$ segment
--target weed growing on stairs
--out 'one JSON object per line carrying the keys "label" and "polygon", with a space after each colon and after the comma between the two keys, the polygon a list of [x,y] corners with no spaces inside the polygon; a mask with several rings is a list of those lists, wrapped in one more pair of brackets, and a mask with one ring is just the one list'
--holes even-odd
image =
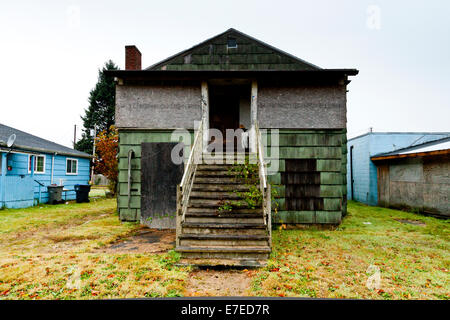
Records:
{"label": "weed growing on stairs", "polygon": [[[235,208],[243,207],[245,204],[251,209],[255,209],[262,206],[263,202],[263,196],[259,184],[259,169],[258,164],[250,163],[249,156],[246,156],[243,164],[234,165],[228,170],[228,174],[235,177],[236,179],[248,188],[248,191],[240,192],[236,190],[231,191],[243,199],[240,201],[221,200],[218,210],[220,212],[231,212]],[[278,192],[274,185],[271,185],[271,200],[274,211],[277,213],[278,203],[274,201]]]}

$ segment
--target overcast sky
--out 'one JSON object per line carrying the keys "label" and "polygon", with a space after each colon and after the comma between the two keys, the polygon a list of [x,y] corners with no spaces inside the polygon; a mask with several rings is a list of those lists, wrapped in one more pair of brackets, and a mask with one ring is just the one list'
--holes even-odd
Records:
{"label": "overcast sky", "polygon": [[74,123],[81,129],[80,116],[87,107],[89,91],[96,85],[98,69],[110,58],[124,69],[124,45],[136,44],[143,55],[143,68],[232,27],[319,66],[325,68],[358,68],[360,72],[349,85],[348,102],[348,132],[350,137],[367,132],[370,126],[376,131],[450,131],[450,1],[367,1],[363,0],[297,1],[212,1],[133,1],[22,1],[1,1],[0,8],[0,56],[1,66],[0,89],[0,122],[13,127],[68,146],[72,144]]}

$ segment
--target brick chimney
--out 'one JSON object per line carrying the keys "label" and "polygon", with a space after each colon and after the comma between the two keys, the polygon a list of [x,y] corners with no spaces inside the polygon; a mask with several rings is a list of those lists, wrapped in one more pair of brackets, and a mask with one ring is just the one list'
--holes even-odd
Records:
{"label": "brick chimney", "polygon": [[125,46],[125,70],[141,70],[141,53],[135,45],[128,45],[130,46]]}

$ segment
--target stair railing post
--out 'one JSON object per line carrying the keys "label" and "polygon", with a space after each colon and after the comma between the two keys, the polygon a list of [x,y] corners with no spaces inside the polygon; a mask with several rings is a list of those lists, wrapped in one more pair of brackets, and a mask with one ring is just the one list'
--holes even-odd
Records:
{"label": "stair railing post", "polygon": [[266,194],[266,200],[267,220],[267,224],[269,235],[269,245],[271,249],[272,247],[272,234],[271,207],[271,200],[272,202],[271,195],[271,185],[269,184],[267,185]]}
{"label": "stair railing post", "polygon": [[181,210],[182,192],[181,187],[178,183],[176,191],[177,206],[176,204],[176,246],[178,247],[180,244],[180,240],[179,238],[181,234],[181,220],[182,208]]}

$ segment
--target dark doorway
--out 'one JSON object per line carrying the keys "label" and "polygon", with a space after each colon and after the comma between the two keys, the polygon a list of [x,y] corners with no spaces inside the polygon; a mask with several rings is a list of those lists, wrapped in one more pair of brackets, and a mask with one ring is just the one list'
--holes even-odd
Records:
{"label": "dark doorway", "polygon": [[[244,117],[250,117],[250,97],[251,89],[250,85],[209,85],[209,123],[210,129],[217,129],[222,133],[223,139],[222,143],[226,145],[226,130],[231,129],[235,130],[244,124],[244,128],[247,130],[245,123],[249,122],[249,119],[241,119]],[[214,136],[210,142],[220,143],[220,141],[214,141]],[[235,140],[235,145],[238,143]]]}

